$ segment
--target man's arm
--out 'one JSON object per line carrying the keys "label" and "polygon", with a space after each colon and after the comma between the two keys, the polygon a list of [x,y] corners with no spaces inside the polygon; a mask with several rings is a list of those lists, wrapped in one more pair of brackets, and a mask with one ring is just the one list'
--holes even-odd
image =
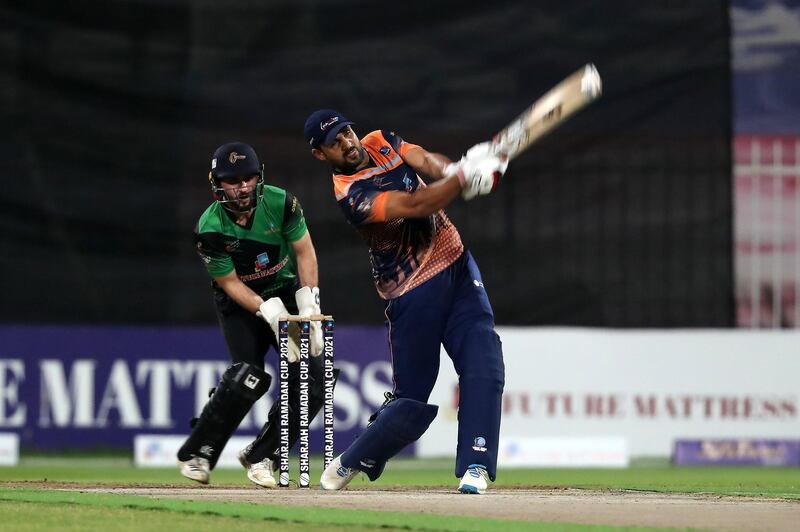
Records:
{"label": "man's arm", "polygon": [[450,160],[442,155],[430,153],[422,148],[415,147],[404,154],[404,161],[418,173],[434,181],[428,187],[420,187],[413,193],[394,191],[386,192],[385,215],[386,219],[406,218],[424,218],[445,207],[461,194],[462,189],[457,170],[452,167],[447,171]]}
{"label": "man's arm", "polygon": [[235,269],[229,273],[223,276],[213,277],[217,284],[224,290],[227,295],[243,308],[252,313],[256,313],[263,302],[262,298],[242,282],[237,275]]}
{"label": "man's arm", "polygon": [[309,232],[306,232],[303,237],[296,241],[291,243],[294,252],[296,256],[298,274],[301,286],[305,286],[314,287],[318,286],[318,264],[314,246]]}
{"label": "man's arm", "polygon": [[408,164],[420,175],[432,181],[438,181],[446,177],[445,170],[452,161],[444,155],[436,153],[430,152],[420,147],[415,146],[405,152],[403,159]]}

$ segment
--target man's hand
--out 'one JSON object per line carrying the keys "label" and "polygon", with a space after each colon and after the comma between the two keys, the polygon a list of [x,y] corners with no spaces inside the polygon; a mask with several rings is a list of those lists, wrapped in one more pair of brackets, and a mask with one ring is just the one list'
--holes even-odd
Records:
{"label": "man's hand", "polygon": [[[267,322],[275,335],[276,341],[279,337],[279,318],[282,316],[288,316],[289,313],[282,302],[279,297],[273,297],[262,303],[259,307],[258,315]],[[291,363],[299,361],[299,346],[298,342],[297,327],[293,327],[290,323],[290,332],[288,344],[288,359]]]}
{"label": "man's hand", "polygon": [[[304,286],[296,292],[296,301],[299,315],[304,316],[317,315],[321,314],[319,291],[319,287],[312,287]],[[311,321],[309,334],[310,338],[310,356],[319,356],[322,352],[324,343],[321,322],[317,321]]]}
{"label": "man's hand", "polygon": [[491,143],[486,142],[473,146],[459,162],[450,165],[445,172],[452,173],[458,173],[462,188],[462,197],[467,201],[477,196],[489,194],[496,188],[508,165],[508,159],[502,154],[494,154],[491,149]]}

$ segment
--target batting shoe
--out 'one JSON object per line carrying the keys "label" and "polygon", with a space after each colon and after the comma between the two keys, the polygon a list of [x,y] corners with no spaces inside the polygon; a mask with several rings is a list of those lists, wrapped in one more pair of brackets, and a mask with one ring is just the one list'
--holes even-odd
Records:
{"label": "batting shoe", "polygon": [[207,459],[199,456],[195,456],[189,460],[181,463],[180,473],[185,477],[203,484],[208,484],[210,477],[210,465]]}
{"label": "batting shoe", "polygon": [[241,464],[247,471],[247,478],[257,485],[262,487],[271,489],[276,487],[276,481],[273,475],[273,463],[271,459],[266,458],[259,462],[251,464],[247,459],[247,455],[253,445],[249,445],[239,453],[238,457]]}
{"label": "batting shoe", "polygon": [[341,462],[341,455],[337,456],[323,472],[320,479],[320,484],[323,490],[342,490],[359,472],[360,470],[344,467]]}
{"label": "batting shoe", "polygon": [[488,486],[488,474],[484,466],[480,464],[471,464],[461,479],[459,484],[458,491],[467,494],[483,494]]}

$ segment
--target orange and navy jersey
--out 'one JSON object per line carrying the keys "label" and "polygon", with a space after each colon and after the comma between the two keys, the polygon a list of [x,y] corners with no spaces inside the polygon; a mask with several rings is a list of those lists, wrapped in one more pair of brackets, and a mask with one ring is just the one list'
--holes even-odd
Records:
{"label": "orange and navy jersey", "polygon": [[398,297],[428,280],[454,262],[464,251],[458,231],[442,209],[425,218],[412,218],[386,219],[386,200],[389,191],[402,191],[412,193],[425,184],[403,158],[408,151],[420,147],[404,141],[395,133],[383,130],[370,132],[360,141],[371,159],[368,166],[350,175],[333,173],[333,182],[337,201],[348,221],[354,225],[368,244],[374,280],[379,295],[386,300]]}

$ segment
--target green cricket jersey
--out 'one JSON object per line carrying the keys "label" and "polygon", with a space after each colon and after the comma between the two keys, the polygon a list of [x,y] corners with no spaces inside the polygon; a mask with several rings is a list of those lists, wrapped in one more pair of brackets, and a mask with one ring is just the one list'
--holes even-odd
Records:
{"label": "green cricket jersey", "polygon": [[223,276],[235,270],[238,277],[250,288],[266,300],[281,290],[296,285],[298,281],[296,259],[290,244],[305,236],[307,229],[301,206],[294,196],[282,189],[265,184],[263,195],[251,217],[249,227],[236,225],[218,200],[211,204],[201,216],[195,230],[196,248],[211,277]]}

